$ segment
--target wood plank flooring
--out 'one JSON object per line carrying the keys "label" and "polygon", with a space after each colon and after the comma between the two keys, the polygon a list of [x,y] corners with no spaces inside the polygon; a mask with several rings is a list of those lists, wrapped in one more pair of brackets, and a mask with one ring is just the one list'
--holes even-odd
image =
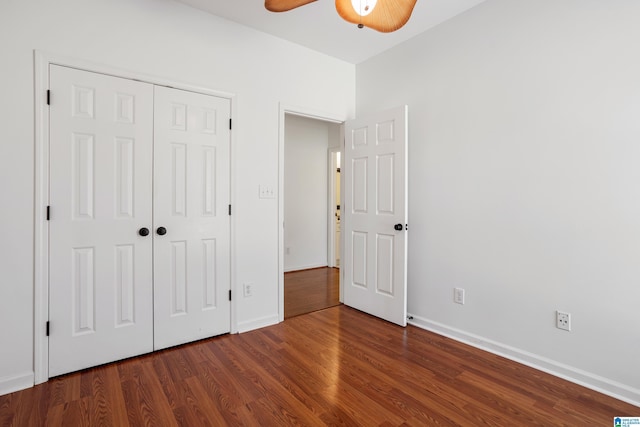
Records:
{"label": "wood plank flooring", "polygon": [[284,278],[285,308],[285,319],[295,316],[334,306],[340,304],[339,299],[339,268],[322,267],[320,268],[310,269],[285,273]]}
{"label": "wood plank flooring", "polygon": [[397,426],[613,426],[613,416],[639,416],[639,408],[535,370],[415,327],[402,328],[369,316],[345,306],[339,306],[286,320],[281,324],[238,335],[226,335],[59,377],[33,388],[0,397],[0,426],[282,426],[286,425]]}

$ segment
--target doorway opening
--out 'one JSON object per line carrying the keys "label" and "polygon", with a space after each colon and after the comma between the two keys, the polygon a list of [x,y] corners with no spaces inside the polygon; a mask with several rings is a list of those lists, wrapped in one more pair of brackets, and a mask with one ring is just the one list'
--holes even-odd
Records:
{"label": "doorway opening", "polygon": [[281,315],[282,319],[334,306],[340,303],[340,278],[339,261],[340,247],[339,226],[340,182],[337,173],[337,165],[342,144],[342,127],[340,122],[285,112],[283,116],[281,142],[282,165],[281,172],[281,215],[283,227],[281,236],[282,298]]}
{"label": "doorway opening", "polygon": [[328,266],[333,267],[340,268],[340,259],[341,253],[340,249],[341,243],[341,157],[341,152],[339,148],[329,148],[329,202],[328,225]]}
{"label": "doorway opening", "polygon": [[285,319],[335,306],[340,304],[339,297],[339,269],[334,267],[322,267],[318,268],[286,272],[284,276],[285,288]]}

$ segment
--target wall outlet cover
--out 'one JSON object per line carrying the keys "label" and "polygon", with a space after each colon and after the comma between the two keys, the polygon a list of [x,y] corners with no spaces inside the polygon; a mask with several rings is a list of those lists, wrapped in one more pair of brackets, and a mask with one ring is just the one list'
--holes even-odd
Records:
{"label": "wall outlet cover", "polygon": [[253,293],[253,283],[244,283],[243,286],[243,293],[244,297],[251,297]]}
{"label": "wall outlet cover", "polygon": [[570,313],[568,313],[560,311],[556,311],[556,326],[559,330],[560,329],[568,331],[571,331],[571,317]]}

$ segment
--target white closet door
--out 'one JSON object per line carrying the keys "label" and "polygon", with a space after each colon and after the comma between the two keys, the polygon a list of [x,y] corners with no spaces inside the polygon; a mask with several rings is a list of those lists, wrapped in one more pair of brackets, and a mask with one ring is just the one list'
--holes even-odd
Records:
{"label": "white closet door", "polygon": [[49,375],[53,376],[152,351],[153,347],[152,292],[152,235],[141,236],[138,231],[152,226],[152,180],[153,85],[57,66],[50,66],[51,105],[50,110],[50,284]]}
{"label": "white closet door", "polygon": [[230,132],[229,128],[230,100],[170,88],[155,86],[154,148],[154,348],[159,349],[225,333],[230,331],[230,217],[228,212],[230,188]]}

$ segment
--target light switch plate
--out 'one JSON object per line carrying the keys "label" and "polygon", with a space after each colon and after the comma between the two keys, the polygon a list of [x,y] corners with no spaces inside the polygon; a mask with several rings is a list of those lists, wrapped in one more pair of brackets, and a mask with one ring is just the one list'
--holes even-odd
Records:
{"label": "light switch plate", "polygon": [[259,188],[259,198],[264,199],[271,199],[275,198],[275,192],[273,186],[269,185],[260,185]]}

